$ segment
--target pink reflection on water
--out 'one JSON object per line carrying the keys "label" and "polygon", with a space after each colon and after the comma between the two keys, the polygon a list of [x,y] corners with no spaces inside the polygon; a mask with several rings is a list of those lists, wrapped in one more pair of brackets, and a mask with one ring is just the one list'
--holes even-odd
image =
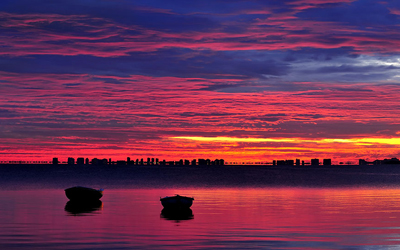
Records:
{"label": "pink reflection on water", "polygon": [[[357,246],[398,246],[400,231],[399,189],[347,188],[237,188],[218,188],[212,189],[200,188],[198,189],[121,189],[105,190],[101,207],[85,214],[91,216],[72,216],[65,208],[67,199],[61,190],[0,191],[0,248],[5,249],[13,247],[20,249],[38,248],[43,249],[81,249],[85,247],[103,249],[117,248],[128,249],[137,247],[149,249],[244,248],[305,249],[344,249]],[[190,215],[184,218],[169,218],[163,215],[159,198],[171,194],[192,195],[195,199]]]}

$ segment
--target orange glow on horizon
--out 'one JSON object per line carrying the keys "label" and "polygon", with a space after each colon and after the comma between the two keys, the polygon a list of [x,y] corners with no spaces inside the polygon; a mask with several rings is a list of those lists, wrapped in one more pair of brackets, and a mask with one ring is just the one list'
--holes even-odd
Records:
{"label": "orange glow on horizon", "polygon": [[264,138],[246,138],[226,137],[195,137],[183,136],[180,136],[176,137],[170,137],[173,139],[183,139],[196,141],[215,142],[295,142],[295,139],[284,139]]}
{"label": "orange glow on horizon", "polygon": [[381,144],[396,145],[400,145],[400,138],[361,138],[339,139],[319,139],[313,140],[301,138],[248,138],[226,137],[199,137],[181,136],[176,137],[170,137],[173,139],[180,139],[196,141],[209,142],[277,142],[300,143],[316,143],[320,144],[341,143],[345,143],[357,145],[368,145]]}

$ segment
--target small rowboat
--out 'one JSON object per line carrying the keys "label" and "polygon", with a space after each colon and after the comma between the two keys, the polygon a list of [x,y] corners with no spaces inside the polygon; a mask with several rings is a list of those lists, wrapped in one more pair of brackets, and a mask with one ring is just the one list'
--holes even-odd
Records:
{"label": "small rowboat", "polygon": [[78,186],[74,187],[73,187],[66,189],[65,188],[65,193],[68,199],[72,201],[87,202],[95,201],[100,199],[103,195],[103,191],[102,189],[96,190],[96,189]]}
{"label": "small rowboat", "polygon": [[194,198],[184,196],[177,195],[173,196],[168,196],[160,199],[162,206],[167,209],[186,209],[191,207],[193,203]]}

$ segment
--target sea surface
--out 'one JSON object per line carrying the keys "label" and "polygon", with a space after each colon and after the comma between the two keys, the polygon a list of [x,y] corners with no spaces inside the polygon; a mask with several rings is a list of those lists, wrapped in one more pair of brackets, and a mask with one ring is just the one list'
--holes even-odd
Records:
{"label": "sea surface", "polygon": [[[183,173],[178,169],[122,169],[105,170],[90,168],[85,170],[61,167],[55,169],[2,166],[0,181],[0,249],[400,249],[400,181],[398,168],[388,168],[381,171],[356,168],[342,169],[335,176],[336,182],[326,176],[333,169],[317,170],[308,169],[306,176],[297,169],[271,170],[249,169],[233,169],[226,179],[221,176],[206,176],[214,172],[193,169]],[[95,188],[105,188],[101,202],[82,207],[70,204],[64,193],[64,188],[87,184]],[[182,213],[166,213],[162,208],[159,198],[175,194],[189,196],[195,199],[191,209]],[[316,176],[330,183],[311,185]],[[269,182],[273,174],[281,176],[282,182]],[[247,175],[233,180],[232,173],[240,172]],[[353,186],[343,179],[357,178],[357,171],[359,177]],[[181,181],[185,185],[173,184],[185,176],[192,181]],[[269,176],[262,182],[261,174]],[[304,177],[314,173],[310,180]],[[304,180],[290,182],[291,178]],[[251,183],[252,175],[256,181]],[[217,173],[224,172],[221,168]],[[337,179],[341,174],[342,180]]]}

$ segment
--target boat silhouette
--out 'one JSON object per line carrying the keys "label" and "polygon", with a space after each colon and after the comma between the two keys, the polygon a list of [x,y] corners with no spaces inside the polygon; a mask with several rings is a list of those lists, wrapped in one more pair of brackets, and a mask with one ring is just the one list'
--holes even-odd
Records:
{"label": "boat silhouette", "polygon": [[184,196],[177,195],[173,196],[167,196],[163,198],[160,198],[161,203],[164,208],[171,209],[187,209],[191,207],[193,203],[194,198]]}
{"label": "boat silhouette", "polygon": [[95,201],[100,199],[103,195],[103,190],[101,189],[97,190],[92,188],[77,186],[65,189],[65,193],[68,199],[72,201],[78,201],[82,202]]}

